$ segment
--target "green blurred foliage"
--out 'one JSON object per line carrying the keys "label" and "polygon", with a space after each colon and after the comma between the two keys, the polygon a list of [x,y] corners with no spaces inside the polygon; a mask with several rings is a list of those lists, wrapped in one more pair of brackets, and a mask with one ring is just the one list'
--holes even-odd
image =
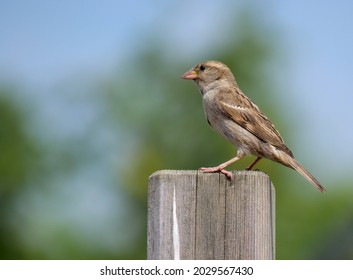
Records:
{"label": "green blurred foliage", "polygon": [[[3,193],[14,191],[26,182],[31,173],[33,164],[38,156],[34,143],[28,138],[21,114],[16,107],[4,98],[0,98],[0,145],[1,149],[0,166],[0,194]],[[4,93],[0,92],[1,97]]]}
{"label": "green blurred foliage", "polygon": [[15,229],[14,225],[22,222],[16,219],[16,215],[13,205],[17,195],[24,189],[27,182],[35,177],[35,173],[41,160],[38,147],[33,139],[28,135],[24,120],[25,116],[17,106],[8,98],[13,92],[8,89],[0,89],[0,259],[24,258],[24,252],[22,251],[21,244],[18,239],[18,234]]}
{"label": "green blurred foliage", "polygon": [[[282,52],[280,48],[281,43],[272,27],[258,23],[252,13],[243,13],[232,25],[229,40],[206,52],[194,60],[179,58],[174,54],[167,53],[163,47],[163,40],[157,40],[151,33],[151,41],[145,43],[133,57],[128,57],[123,65],[119,65],[112,79],[97,82],[98,102],[92,100],[93,110],[103,111],[96,125],[80,138],[67,141],[45,140],[43,131],[33,139],[27,128],[31,116],[15,106],[16,102],[2,97],[12,95],[8,93],[0,93],[0,259],[142,259],[146,258],[147,177],[158,169],[197,169],[202,166],[214,166],[234,156],[237,150],[211,130],[204,117],[200,96],[192,82],[180,80],[180,75],[201,60],[216,59],[224,62],[232,69],[241,88],[274,122],[284,138],[289,139],[294,133],[287,128],[293,126],[286,121],[278,110],[276,94],[279,90],[272,76],[269,65],[279,61],[277,54]],[[353,228],[352,220],[353,206],[351,202],[352,192],[343,186],[350,185],[349,178],[344,178],[334,186],[327,186],[329,190],[326,195],[319,194],[298,174],[275,163],[263,159],[257,167],[269,174],[276,188],[276,213],[277,217],[276,248],[278,259],[346,259],[353,258],[352,238]],[[66,196],[58,194],[55,186],[65,187],[67,178],[84,176],[84,169],[102,163],[98,160],[117,150],[119,159],[110,174],[115,185],[108,195],[122,198],[127,206],[122,214],[120,208],[112,208],[110,215],[119,217],[120,221],[100,225],[101,234],[97,233],[92,234],[79,225],[79,220],[87,217],[83,216],[71,221],[59,221],[55,216],[44,216],[53,203],[59,212],[64,211],[68,199],[74,192]],[[120,140],[115,147],[100,147],[95,150],[94,145],[103,145],[97,139],[103,126],[110,132],[119,134]],[[40,200],[47,200],[46,208],[32,212],[46,218],[38,223],[27,204],[19,206],[19,201],[36,204],[33,194]],[[117,238],[110,243],[103,243],[106,231],[113,231]],[[249,157],[231,167],[237,169],[244,169],[253,158]],[[90,218],[93,225],[100,222]],[[90,204],[98,203],[94,198]],[[77,196],[84,196],[78,192]]]}

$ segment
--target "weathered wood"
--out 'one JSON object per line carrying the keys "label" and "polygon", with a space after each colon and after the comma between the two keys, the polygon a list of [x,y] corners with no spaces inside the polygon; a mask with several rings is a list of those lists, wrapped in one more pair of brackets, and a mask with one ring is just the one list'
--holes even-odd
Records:
{"label": "weathered wood", "polygon": [[194,171],[163,170],[153,173],[149,178],[148,201],[148,259],[275,259],[275,231],[274,227],[275,213],[275,191],[268,176],[264,173],[256,171],[232,171],[234,178],[231,183],[223,174],[215,173],[205,173]]}

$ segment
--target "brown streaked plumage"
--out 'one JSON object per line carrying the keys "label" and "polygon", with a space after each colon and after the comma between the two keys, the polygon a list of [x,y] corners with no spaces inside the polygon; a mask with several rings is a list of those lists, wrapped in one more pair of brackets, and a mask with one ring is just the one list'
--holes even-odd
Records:
{"label": "brown streaked plumage", "polygon": [[326,191],[323,187],[300,163],[295,160],[291,151],[285,144],[279,133],[271,122],[247,96],[240,90],[230,69],[223,63],[216,61],[207,61],[196,65],[193,68],[182,75],[183,79],[193,80],[199,88],[202,98],[206,119],[213,129],[227,139],[238,148],[236,157],[216,167],[206,168],[199,168],[204,172],[221,172],[231,179],[232,175],[225,167],[247,155],[254,155],[258,158],[246,169],[249,170],[262,158],[266,158],[284,165],[297,171],[307,180],[321,192]]}

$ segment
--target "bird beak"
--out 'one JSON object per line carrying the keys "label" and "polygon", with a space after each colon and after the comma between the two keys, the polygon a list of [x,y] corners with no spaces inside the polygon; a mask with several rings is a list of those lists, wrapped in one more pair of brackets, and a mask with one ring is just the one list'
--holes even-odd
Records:
{"label": "bird beak", "polygon": [[194,80],[198,78],[198,75],[196,71],[191,70],[186,72],[180,77],[187,80]]}

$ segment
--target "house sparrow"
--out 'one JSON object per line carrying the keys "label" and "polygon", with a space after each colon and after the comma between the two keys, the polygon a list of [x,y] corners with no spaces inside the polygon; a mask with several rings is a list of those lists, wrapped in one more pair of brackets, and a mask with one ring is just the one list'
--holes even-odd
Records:
{"label": "house sparrow", "polygon": [[211,127],[238,148],[236,157],[225,162],[216,167],[206,168],[199,168],[204,172],[220,172],[226,175],[230,179],[232,179],[232,174],[224,168],[247,155],[254,155],[257,157],[247,170],[252,169],[257,162],[262,158],[266,158],[284,165],[297,171],[309,182],[321,192],[325,192],[324,187],[299,163],[295,160],[291,151],[285,144],[279,133],[271,122],[249,98],[240,90],[230,69],[223,63],[216,61],[207,61],[196,65],[191,69],[182,75],[182,79],[193,80],[197,86],[202,96],[203,105],[206,118]]}

